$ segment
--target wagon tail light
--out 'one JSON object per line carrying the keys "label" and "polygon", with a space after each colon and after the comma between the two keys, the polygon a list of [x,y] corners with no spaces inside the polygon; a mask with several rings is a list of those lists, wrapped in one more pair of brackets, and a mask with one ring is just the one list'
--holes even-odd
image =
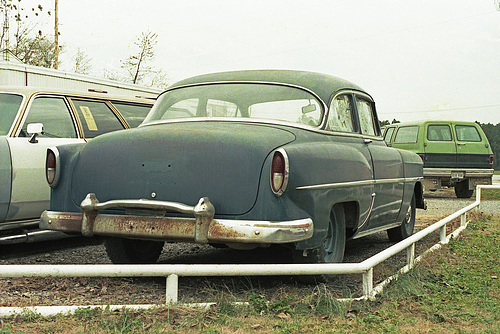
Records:
{"label": "wagon tail light", "polygon": [[494,155],[490,155],[489,160],[490,165],[493,165],[494,163]]}
{"label": "wagon tail light", "polygon": [[58,150],[54,148],[50,148],[47,150],[46,163],[46,179],[48,183],[51,187],[55,187],[57,183],[59,176],[60,171],[59,170],[59,157]]}
{"label": "wagon tail light", "polygon": [[278,196],[282,195],[286,189],[288,181],[289,171],[289,164],[288,157],[284,149],[279,149],[274,153],[272,161],[271,170],[271,188],[274,194]]}

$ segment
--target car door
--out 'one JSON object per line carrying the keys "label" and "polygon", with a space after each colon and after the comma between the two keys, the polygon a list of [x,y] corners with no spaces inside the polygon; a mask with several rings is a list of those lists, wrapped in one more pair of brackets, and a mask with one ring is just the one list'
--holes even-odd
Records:
{"label": "car door", "polygon": [[366,229],[371,229],[390,224],[395,222],[401,208],[404,188],[404,170],[401,156],[397,150],[389,147],[385,143],[379,133],[374,107],[374,103],[367,97],[357,94],[356,97],[356,108],[361,131],[364,136],[364,140],[371,154],[373,168],[374,186],[374,200],[372,212]]}
{"label": "car door", "polygon": [[[12,183],[11,198],[6,220],[14,220],[35,219],[40,216],[41,212],[49,207],[50,189],[45,179],[45,159],[47,148],[62,144],[84,142],[83,138],[79,140],[72,113],[65,98],[61,96],[40,95],[34,98],[29,104],[20,128],[16,137],[7,138],[12,160]],[[42,123],[44,127],[44,133],[30,141],[30,136],[27,132],[28,123]]]}

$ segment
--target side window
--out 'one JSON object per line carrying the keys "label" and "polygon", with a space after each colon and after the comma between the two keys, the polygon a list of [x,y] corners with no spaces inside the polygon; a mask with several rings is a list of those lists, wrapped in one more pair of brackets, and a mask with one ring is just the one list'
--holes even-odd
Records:
{"label": "side window", "polygon": [[86,138],[92,138],[101,134],[113,131],[124,129],[123,125],[121,123],[108,105],[103,101],[99,101],[79,99],[71,99],[76,109],[82,125],[84,133]]}
{"label": "side window", "polygon": [[151,109],[153,105],[127,103],[112,101],[113,105],[117,108],[122,115],[130,126],[131,127],[136,127],[141,124],[144,119]]}
{"label": "side window", "polygon": [[388,145],[390,142],[395,129],[394,127],[388,127],[384,135],[384,140]]}
{"label": "side window", "polygon": [[395,140],[394,138],[394,143],[415,143],[417,142],[418,132],[418,126],[407,126],[403,127],[400,127],[396,133]]}
{"label": "side window", "polygon": [[23,137],[27,136],[27,126],[31,123],[43,123],[44,127],[44,134],[38,137],[69,138],[76,138],[77,136],[73,121],[68,106],[62,97],[39,97],[34,99],[29,109],[28,114],[24,122],[21,132],[19,136]]}
{"label": "side window", "polygon": [[327,126],[327,130],[347,132],[354,132],[354,129],[352,117],[352,103],[350,95],[340,95],[335,98],[331,103],[329,112],[328,117]]}
{"label": "side window", "polygon": [[377,135],[375,125],[375,121],[373,113],[372,103],[364,99],[356,98],[356,104],[357,108],[359,117],[361,130],[363,134],[367,135],[371,135],[373,136]]}
{"label": "side window", "polygon": [[452,141],[451,128],[447,125],[430,125],[428,126],[427,135],[427,139],[430,141]]}
{"label": "side window", "polygon": [[458,141],[475,142],[480,142],[481,138],[477,130],[474,126],[462,125],[458,125],[455,127]]}

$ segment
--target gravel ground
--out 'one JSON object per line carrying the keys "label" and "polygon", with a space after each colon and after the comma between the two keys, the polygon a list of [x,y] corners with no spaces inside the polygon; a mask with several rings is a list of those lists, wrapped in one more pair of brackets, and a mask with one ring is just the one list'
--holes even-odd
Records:
{"label": "gravel ground", "polygon": [[[0,278],[0,306],[63,305],[138,304],[163,303],[165,296],[165,278]],[[240,299],[257,291],[271,300],[279,297],[283,292],[292,292],[298,296],[314,294],[314,286],[301,283],[293,276],[267,277],[180,277],[179,282],[179,298],[181,302],[203,302],[215,300],[222,297]],[[99,264],[110,263],[106,255],[102,240],[98,238],[92,239],[76,237],[57,241],[0,247],[0,264]],[[211,263],[215,264],[234,263],[282,263],[284,259],[288,258],[284,249],[275,248],[259,249],[251,251],[240,251],[189,244],[167,244],[159,260],[160,263]],[[416,230],[421,229],[470,204],[473,200],[455,199],[451,190],[442,190],[427,194],[428,210],[417,210]],[[392,245],[385,232],[348,242],[344,262],[359,262]],[[342,275],[327,285],[339,297],[359,296],[361,292],[361,275]],[[374,271],[374,279],[375,283],[383,280],[405,264],[406,254],[403,252],[376,267]],[[485,201],[480,210],[489,214],[500,214],[500,206],[498,201]],[[417,244],[417,255],[438,241],[438,232]],[[449,232],[456,228],[459,224],[458,220],[447,228]]]}

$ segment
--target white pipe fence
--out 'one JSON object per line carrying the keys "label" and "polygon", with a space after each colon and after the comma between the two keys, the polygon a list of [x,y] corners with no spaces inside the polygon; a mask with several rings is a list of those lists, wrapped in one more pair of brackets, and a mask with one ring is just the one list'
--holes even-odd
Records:
{"label": "white pipe fence", "polygon": [[[118,265],[1,265],[0,277],[104,277],[166,277],[166,297],[165,304],[149,305],[108,305],[109,309],[115,309],[125,307],[135,309],[157,307],[178,303],[178,278],[192,276],[267,276],[290,275],[344,274],[362,274],[363,295],[358,299],[372,299],[383,290],[386,285],[400,274],[409,271],[426,254],[449,242],[451,238],[455,237],[467,226],[466,213],[476,207],[480,206],[481,189],[500,189],[498,185],[479,185],[476,189],[476,201],[464,208],[375,255],[359,263],[311,264],[232,264],[217,265],[211,264],[191,264],[187,265],[177,264]],[[407,252],[407,264],[395,275],[388,278],[376,286],[373,286],[373,268],[384,261],[404,250]],[[46,315],[71,312],[85,306],[44,306],[19,308],[15,307],[0,307],[0,317],[30,311]],[[440,230],[440,242],[415,259],[415,243],[438,229]],[[446,235],[446,225],[458,217],[461,217],[461,226],[449,235]],[[103,307],[101,304],[93,307]]]}

